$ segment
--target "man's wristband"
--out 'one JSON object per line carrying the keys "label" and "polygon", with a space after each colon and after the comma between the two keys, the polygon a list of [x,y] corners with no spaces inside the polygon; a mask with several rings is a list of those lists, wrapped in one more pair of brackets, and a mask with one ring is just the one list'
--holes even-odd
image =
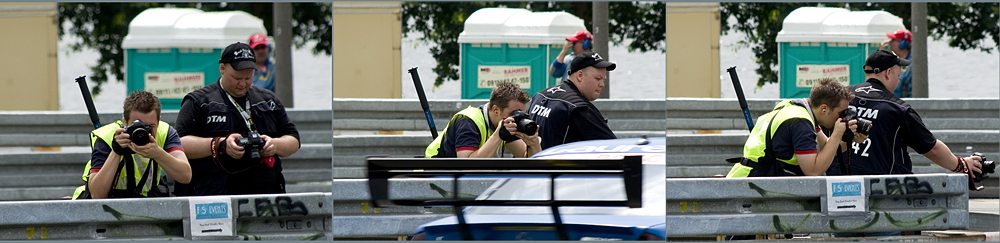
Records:
{"label": "man's wristband", "polygon": [[967,173],[967,165],[962,157],[958,156],[956,156],[958,164],[954,170],[952,170],[952,172],[961,173]]}
{"label": "man's wristband", "polygon": [[228,134],[227,136],[223,137],[217,137],[220,138],[217,142],[213,141],[213,144],[218,144],[214,147],[217,149],[213,150],[217,157],[222,155],[225,154],[225,151],[227,144],[228,137],[232,134]]}
{"label": "man's wristband", "polygon": [[210,145],[211,151],[211,156],[214,158],[216,158],[218,154],[217,152],[218,146],[217,142],[220,137],[213,137],[213,138]]}

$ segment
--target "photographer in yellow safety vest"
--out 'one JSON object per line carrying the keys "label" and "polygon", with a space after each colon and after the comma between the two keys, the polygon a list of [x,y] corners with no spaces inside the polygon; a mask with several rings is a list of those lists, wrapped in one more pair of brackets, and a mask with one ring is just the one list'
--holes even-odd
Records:
{"label": "photographer in yellow safety vest", "polygon": [[[844,110],[848,109],[848,102],[855,96],[834,79],[822,79],[819,83],[813,86],[808,99],[784,100],[778,103],[772,111],[759,117],[744,146],[742,161],[736,164],[727,175],[727,178],[755,176],[822,176],[836,156],[838,147],[848,148],[842,140],[848,125],[854,135],[853,141],[864,141],[867,137],[856,132],[858,120],[843,121]],[[829,138],[819,127],[833,128]]]}
{"label": "photographer in yellow safety vest", "polygon": [[176,130],[160,120],[161,104],[156,96],[146,91],[134,91],[124,101],[123,119],[96,129],[90,133],[92,152],[91,159],[87,164],[82,178],[87,183],[76,190],[72,199],[128,198],[166,196],[168,192],[159,190],[160,177],[164,173],[180,183],[188,183],[192,176],[191,168],[186,157]]}

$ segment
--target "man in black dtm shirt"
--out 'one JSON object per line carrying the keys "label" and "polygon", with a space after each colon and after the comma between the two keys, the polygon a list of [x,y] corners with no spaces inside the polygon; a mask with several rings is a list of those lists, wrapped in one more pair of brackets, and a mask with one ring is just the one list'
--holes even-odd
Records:
{"label": "man in black dtm shirt", "polygon": [[[299,135],[294,125],[289,119],[281,102],[271,91],[252,86],[255,64],[254,50],[247,44],[237,42],[228,46],[223,52],[219,62],[220,77],[217,82],[186,94],[177,116],[176,127],[192,167],[193,177],[190,183],[183,187],[176,187],[175,194],[183,196],[285,193],[285,183],[282,173],[281,158],[291,156],[300,148]],[[237,143],[240,138],[248,137],[251,132],[257,132],[264,143],[259,149],[258,158],[254,158],[251,150]]]}
{"label": "man in black dtm shirt", "polygon": [[[966,173],[970,170],[981,173],[980,156],[961,157],[954,155],[945,143],[935,138],[925,125],[917,112],[908,104],[894,95],[893,91],[899,83],[898,77],[902,71],[900,67],[909,65],[910,61],[899,58],[888,50],[879,50],[870,54],[866,60],[864,67],[867,79],[865,83],[847,86],[856,96],[849,104],[849,109],[855,110],[861,118],[871,120],[873,124],[867,140],[862,143],[853,143],[846,153],[849,157],[850,173],[856,175],[901,174],[912,174],[912,163],[907,151],[907,146],[944,168],[959,173]],[[831,170],[828,174],[834,175],[847,174],[838,170],[840,164],[830,166]]]}
{"label": "man in black dtm shirt", "polygon": [[546,149],[553,146],[579,141],[602,139],[615,139],[616,137],[607,124],[607,120],[591,102],[599,97],[608,73],[616,68],[616,64],[605,60],[596,53],[590,52],[584,52],[576,55],[571,64],[568,72],[569,78],[560,84],[538,92],[532,98],[529,107],[529,116],[541,127],[538,131],[542,149]]}

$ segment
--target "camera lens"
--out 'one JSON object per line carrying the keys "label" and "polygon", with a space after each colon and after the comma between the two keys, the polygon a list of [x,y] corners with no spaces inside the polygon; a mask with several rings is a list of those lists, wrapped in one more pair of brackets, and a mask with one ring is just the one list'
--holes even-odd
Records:
{"label": "camera lens", "polygon": [[527,135],[534,135],[537,131],[537,124],[533,121],[529,119],[522,119],[518,124],[518,130],[523,133]]}
{"label": "camera lens", "polygon": [[985,173],[995,173],[996,163],[995,165],[994,161],[983,161],[982,164],[982,171]]}
{"label": "camera lens", "polygon": [[139,128],[134,131],[130,134],[130,138],[134,144],[141,146],[149,143],[149,136],[148,138],[149,133],[143,129]]}

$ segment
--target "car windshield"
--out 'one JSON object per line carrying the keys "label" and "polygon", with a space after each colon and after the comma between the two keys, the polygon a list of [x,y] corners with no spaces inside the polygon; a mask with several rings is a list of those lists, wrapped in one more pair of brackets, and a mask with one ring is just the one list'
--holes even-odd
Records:
{"label": "car windshield", "polygon": [[[643,172],[642,208],[614,207],[560,207],[560,214],[590,214],[613,215],[665,215],[666,209],[665,189],[666,175],[665,164],[644,164]],[[624,185],[621,177],[564,176],[555,178],[556,200],[626,200]],[[550,193],[550,178],[513,178],[499,180],[494,185],[493,190],[485,192],[480,200],[548,200]],[[467,214],[552,214],[549,207],[514,207],[480,206],[468,208]]]}

